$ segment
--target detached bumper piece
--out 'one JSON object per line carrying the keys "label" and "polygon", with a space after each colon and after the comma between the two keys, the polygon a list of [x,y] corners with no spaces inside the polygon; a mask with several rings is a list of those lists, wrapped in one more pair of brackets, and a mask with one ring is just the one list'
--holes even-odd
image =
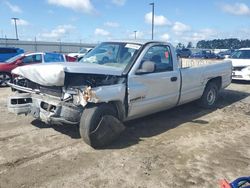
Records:
{"label": "detached bumper piece", "polygon": [[19,94],[8,98],[8,111],[14,113],[18,115],[23,114],[27,115],[30,111],[32,102],[31,94],[27,93],[21,93]]}
{"label": "detached bumper piece", "polygon": [[18,115],[23,114],[28,115],[26,114],[31,114],[34,118],[38,119],[48,124],[55,124],[59,125],[64,124],[70,124],[74,125],[79,123],[80,119],[83,109],[70,104],[57,100],[53,100],[45,99],[45,97],[40,97],[36,95],[29,93],[19,93],[15,95],[8,98],[8,111],[14,113]]}

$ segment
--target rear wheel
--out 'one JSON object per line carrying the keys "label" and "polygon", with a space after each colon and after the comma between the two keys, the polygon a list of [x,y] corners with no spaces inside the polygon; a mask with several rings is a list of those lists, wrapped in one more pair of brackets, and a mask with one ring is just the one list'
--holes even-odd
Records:
{"label": "rear wheel", "polygon": [[7,86],[7,83],[11,82],[12,79],[11,74],[3,72],[0,72],[0,86]]}
{"label": "rear wheel", "polygon": [[99,148],[104,146],[108,144],[118,137],[121,132],[122,132],[124,128],[122,124],[118,119],[117,116],[117,111],[112,105],[104,103],[103,104],[91,105],[87,106],[84,110],[80,121],[80,125],[79,128],[80,134],[85,143],[95,148]]}
{"label": "rear wheel", "polygon": [[213,108],[215,105],[217,101],[218,97],[218,89],[219,91],[217,84],[213,82],[209,82],[209,84],[208,82],[202,96],[199,101],[200,106],[206,108]]}

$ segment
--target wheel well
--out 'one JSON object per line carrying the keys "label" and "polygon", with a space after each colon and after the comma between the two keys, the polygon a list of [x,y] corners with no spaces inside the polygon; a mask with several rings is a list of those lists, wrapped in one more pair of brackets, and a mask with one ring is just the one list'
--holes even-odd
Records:
{"label": "wheel well", "polygon": [[108,101],[110,102],[95,103],[89,103],[87,104],[88,106],[89,107],[97,105],[105,104],[105,103],[111,106],[115,109],[117,113],[118,119],[122,121],[123,120],[125,119],[126,115],[125,109],[121,101]]}
{"label": "wheel well", "polygon": [[119,120],[123,121],[121,120],[125,119],[125,110],[123,105],[121,101],[111,101],[107,104],[110,104],[116,109]]}
{"label": "wheel well", "polygon": [[213,78],[209,80],[208,81],[206,85],[209,83],[213,82],[214,83],[217,85],[219,91],[221,88],[222,82],[222,78],[220,77],[216,77],[214,78]]}

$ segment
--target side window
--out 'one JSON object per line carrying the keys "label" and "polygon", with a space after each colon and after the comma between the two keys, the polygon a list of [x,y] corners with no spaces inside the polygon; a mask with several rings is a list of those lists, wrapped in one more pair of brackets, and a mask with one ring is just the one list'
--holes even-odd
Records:
{"label": "side window", "polygon": [[22,62],[26,64],[29,63],[41,63],[42,62],[42,58],[41,54],[35,54],[37,55],[32,55],[26,56],[25,59],[24,57],[22,61],[24,61]]}
{"label": "side window", "polygon": [[250,51],[248,50],[243,50],[241,54],[240,58],[245,59],[249,59],[250,57]]}
{"label": "side window", "polygon": [[64,59],[62,54],[56,54],[50,53],[46,53],[44,57],[44,61],[47,62],[64,62]]}
{"label": "side window", "polygon": [[155,63],[155,72],[173,71],[173,64],[170,50],[169,46],[163,45],[158,45],[150,48],[145,55],[142,61],[151,61]]}

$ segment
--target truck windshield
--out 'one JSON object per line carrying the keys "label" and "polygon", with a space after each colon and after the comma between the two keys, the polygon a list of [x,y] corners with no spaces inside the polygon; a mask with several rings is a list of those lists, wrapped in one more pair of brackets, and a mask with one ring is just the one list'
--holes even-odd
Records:
{"label": "truck windshield", "polygon": [[120,68],[120,69],[124,70],[127,65],[130,64],[138,52],[141,46],[140,44],[126,43],[108,42],[104,42],[106,43],[102,43],[96,47],[86,55],[79,61],[82,63],[91,63]]}

